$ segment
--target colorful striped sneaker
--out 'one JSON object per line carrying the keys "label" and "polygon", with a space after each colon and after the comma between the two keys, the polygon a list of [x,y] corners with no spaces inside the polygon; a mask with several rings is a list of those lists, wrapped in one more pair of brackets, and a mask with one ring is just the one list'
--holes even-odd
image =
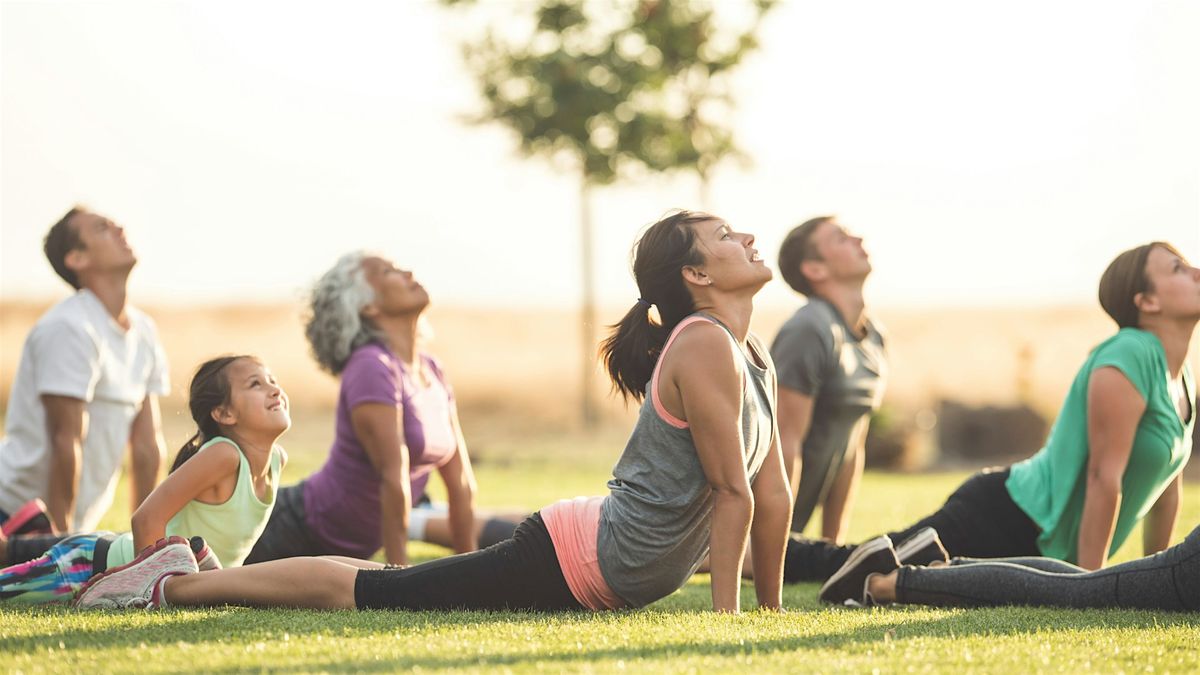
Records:
{"label": "colorful striped sneaker", "polygon": [[167,577],[198,572],[197,562],[187,539],[176,535],[161,540],[144,551],[132,562],[109,570],[89,580],[78,593],[74,603],[76,608],[98,608],[121,609],[137,608],[152,609],[163,606],[162,583]]}

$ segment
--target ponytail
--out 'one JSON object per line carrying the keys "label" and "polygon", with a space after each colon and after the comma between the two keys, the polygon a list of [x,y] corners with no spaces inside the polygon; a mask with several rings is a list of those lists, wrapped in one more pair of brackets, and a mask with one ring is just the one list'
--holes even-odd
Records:
{"label": "ponytail", "polygon": [[[633,271],[641,296],[638,301],[611,330],[609,337],[601,343],[600,355],[615,389],[626,399],[642,400],[656,363],[670,333],[681,320],[695,311],[695,303],[680,273],[685,266],[702,264],[703,259],[695,246],[696,236],[690,225],[715,218],[704,212],[678,211],[667,216],[648,228],[633,246]],[[649,310],[652,305],[657,307],[661,322],[652,321]]]}
{"label": "ponytail", "polygon": [[626,399],[632,398],[639,401],[643,398],[645,388],[666,338],[668,331],[663,326],[652,321],[649,315],[649,307],[640,301],[614,326],[611,335],[601,343],[601,356],[614,388]]}
{"label": "ponytail", "polygon": [[169,473],[172,473],[195,455],[206,441],[202,432],[198,430],[179,450],[171,467]]}
{"label": "ponytail", "polygon": [[230,397],[230,384],[225,370],[227,366],[237,360],[245,358],[258,360],[251,356],[240,355],[218,357],[205,362],[197,369],[189,388],[189,410],[193,420],[197,424],[198,430],[179,450],[169,472],[173,472],[194,456],[205,443],[222,434],[222,430],[212,415],[212,411],[229,403]]}

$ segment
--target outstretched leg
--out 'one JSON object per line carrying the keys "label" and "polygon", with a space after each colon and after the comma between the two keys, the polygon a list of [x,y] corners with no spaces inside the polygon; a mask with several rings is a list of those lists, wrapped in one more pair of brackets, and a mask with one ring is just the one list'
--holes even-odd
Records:
{"label": "outstretched leg", "polygon": [[[509,538],[513,535],[517,526],[530,515],[528,511],[512,509],[499,511],[476,511],[473,527],[473,535],[478,547],[482,549]],[[422,514],[420,510],[415,510],[410,516],[410,539],[424,541],[449,548],[454,546],[453,536],[448,513],[436,507],[427,509],[428,513],[418,523],[414,517]]]}
{"label": "outstretched leg", "polygon": [[0,571],[0,602],[29,605],[40,604],[65,604],[71,601],[75,593],[87,580],[104,567],[104,560],[96,561],[96,555],[106,555],[106,545],[97,553],[97,544],[104,537],[113,537],[108,532],[89,535],[77,535],[65,539],[37,558],[10,566]]}
{"label": "outstretched leg", "polygon": [[355,580],[360,568],[330,559],[301,557],[264,562],[246,566],[171,577],[166,580],[163,588],[167,605],[200,606],[239,605],[254,607],[289,607],[323,609],[355,609],[354,592]]}
{"label": "outstretched leg", "polygon": [[1200,527],[1180,544],[1157,554],[1096,571],[1049,572],[1010,562],[984,562],[933,568],[904,567],[887,575],[872,576],[868,582],[868,590],[875,601],[950,606],[1030,605],[1077,608],[1153,609],[1171,611],[1196,611],[1200,604]]}
{"label": "outstretched leg", "polygon": [[364,569],[364,560],[348,564],[329,558],[293,558],[167,578],[163,586],[166,603],[193,606],[232,604],[260,607],[299,607],[325,609],[346,609],[357,608],[424,610],[475,609],[525,609],[555,611],[583,609],[566,584],[549,533],[536,513],[518,528],[513,538],[483,550],[444,558],[402,569]]}

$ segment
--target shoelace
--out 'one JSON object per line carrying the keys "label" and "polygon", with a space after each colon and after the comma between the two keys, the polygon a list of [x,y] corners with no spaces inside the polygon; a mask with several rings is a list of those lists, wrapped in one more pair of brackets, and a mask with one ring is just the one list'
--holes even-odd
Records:
{"label": "shoelace", "polygon": [[121,604],[121,609],[148,609],[152,602],[148,599],[143,597],[133,597]]}

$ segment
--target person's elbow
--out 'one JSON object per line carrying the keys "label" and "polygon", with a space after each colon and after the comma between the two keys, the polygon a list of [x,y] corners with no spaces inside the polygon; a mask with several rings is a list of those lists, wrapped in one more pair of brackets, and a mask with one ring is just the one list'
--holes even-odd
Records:
{"label": "person's elbow", "polygon": [[50,454],[53,460],[60,463],[69,463],[73,464],[78,461],[82,443],[80,434],[72,430],[60,429],[53,432],[50,436]]}
{"label": "person's elbow", "polygon": [[754,501],[756,513],[763,516],[778,516],[785,515],[790,517],[792,503],[792,493],[786,484],[777,489],[770,490],[756,496]]}
{"label": "person's elbow", "polygon": [[747,522],[753,516],[755,505],[755,498],[748,486],[733,484],[712,484],[711,488],[714,496],[714,508],[718,510],[733,510],[744,512]]}
{"label": "person's elbow", "polygon": [[1098,462],[1088,464],[1087,471],[1087,489],[1089,493],[1116,497],[1120,495],[1123,477],[1123,470],[1111,464]]}
{"label": "person's elbow", "polygon": [[389,470],[385,469],[380,472],[380,485],[383,490],[394,493],[407,493],[410,489],[410,482],[405,472],[396,470]]}
{"label": "person's elbow", "polygon": [[131,528],[136,540],[139,535],[158,530],[165,530],[165,524],[153,508],[146,508],[145,503],[136,510],[131,517]]}
{"label": "person's elbow", "polygon": [[131,444],[131,456],[133,461],[142,466],[151,467],[156,469],[162,465],[165,460],[166,455],[165,448],[155,439],[143,439],[136,441]]}
{"label": "person's elbow", "polygon": [[458,498],[471,502],[478,493],[478,484],[474,477],[469,475],[465,475],[458,480],[453,482],[453,488],[448,483],[448,492],[453,491]]}

